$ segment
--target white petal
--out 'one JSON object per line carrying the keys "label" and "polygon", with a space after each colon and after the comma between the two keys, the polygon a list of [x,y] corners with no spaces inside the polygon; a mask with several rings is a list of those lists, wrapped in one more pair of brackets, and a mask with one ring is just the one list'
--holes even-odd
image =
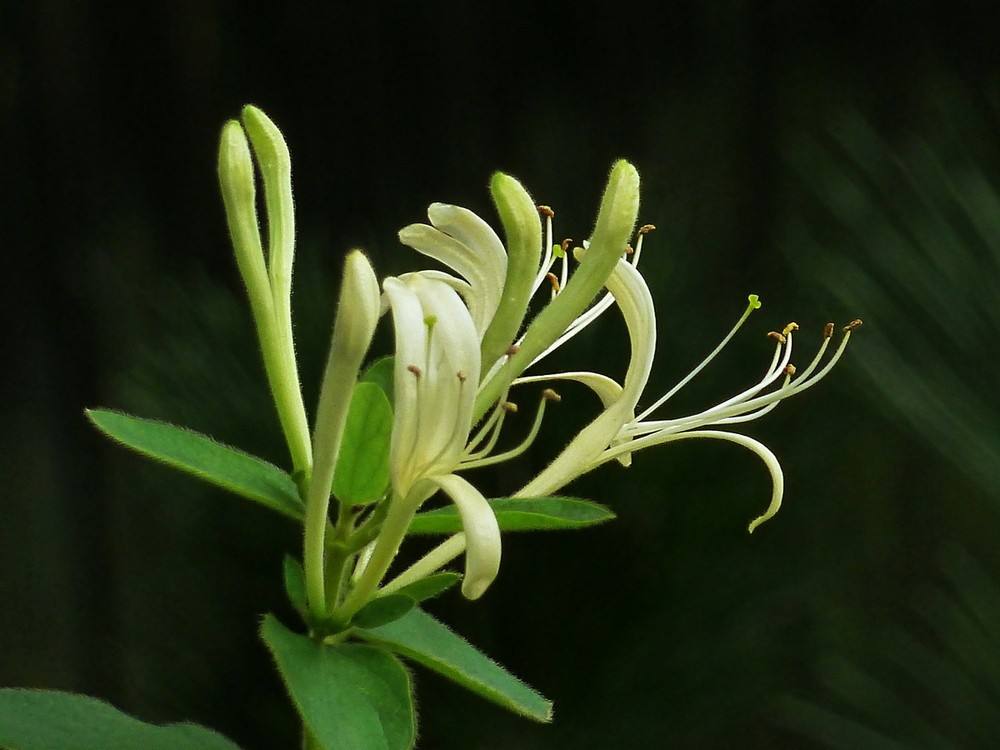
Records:
{"label": "white petal", "polygon": [[401,229],[398,236],[401,242],[425,255],[443,263],[469,282],[473,291],[482,301],[483,316],[491,320],[499,304],[503,286],[503,278],[497,279],[494,268],[482,256],[460,241],[431,226],[420,224],[413,224]]}
{"label": "white petal", "polygon": [[440,203],[432,203],[428,209],[428,217],[432,225],[456,239],[474,251],[489,270],[489,276],[494,284],[500,287],[504,284],[507,268],[507,253],[500,238],[489,224],[472,211],[458,206]]}
{"label": "white petal", "polygon": [[471,428],[471,417],[480,371],[479,338],[468,310],[456,292],[444,283],[416,277],[410,282],[421,303],[425,317],[435,320],[429,334],[427,364],[420,407],[421,431],[419,452],[428,458],[420,467],[422,473],[450,472],[460,459]]}
{"label": "white petal", "polygon": [[427,330],[421,305],[418,297],[408,286],[396,278],[390,277],[382,283],[392,311],[395,335],[394,398],[394,422],[391,440],[390,459],[394,490],[405,495],[415,478],[411,457],[418,439],[420,392],[424,370],[426,369]]}
{"label": "white petal", "polygon": [[549,494],[565,485],[581,472],[597,455],[615,440],[623,426],[633,418],[636,405],[648,379],[655,350],[656,326],[652,297],[643,278],[633,266],[621,259],[606,283],[623,315],[629,332],[632,353],[621,396],[577,435],[556,459],[534,479],[515,494],[523,497]]}
{"label": "white petal", "polygon": [[462,594],[470,600],[479,599],[498,574],[501,557],[501,541],[499,527],[493,510],[482,494],[466,480],[456,475],[450,475],[433,477],[429,480],[439,486],[455,503],[461,519],[466,542],[465,575],[462,584]]}

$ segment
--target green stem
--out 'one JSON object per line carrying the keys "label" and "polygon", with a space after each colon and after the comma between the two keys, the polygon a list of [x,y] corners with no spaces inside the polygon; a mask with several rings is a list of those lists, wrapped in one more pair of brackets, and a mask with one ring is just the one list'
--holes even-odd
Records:
{"label": "green stem", "polygon": [[419,503],[406,503],[404,498],[393,496],[387,514],[370,560],[363,573],[341,606],[334,611],[334,620],[342,622],[346,622],[369,601],[391,564],[408,530]]}

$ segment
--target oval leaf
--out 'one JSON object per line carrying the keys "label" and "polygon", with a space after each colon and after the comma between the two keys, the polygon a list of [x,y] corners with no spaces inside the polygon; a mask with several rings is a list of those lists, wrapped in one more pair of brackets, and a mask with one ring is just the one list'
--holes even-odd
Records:
{"label": "oval leaf", "polygon": [[359,637],[390,649],[431,669],[472,691],[514,712],[534,720],[545,723],[552,721],[553,706],[551,702],[485,655],[443,624],[419,608],[415,608],[402,618],[377,628],[354,630]]}
{"label": "oval leaf", "polygon": [[365,371],[359,379],[362,382],[369,382],[374,383],[381,388],[389,400],[391,406],[394,406],[394,357],[390,355],[382,357],[374,361]]}
{"label": "oval leaf", "polygon": [[[600,504],[585,500],[565,497],[539,497],[535,498],[501,498],[488,500],[494,511],[501,531],[539,531],[580,529],[613,520],[616,516],[611,510]],[[416,514],[409,528],[409,534],[450,534],[462,531],[462,524],[457,510],[453,504]]]}
{"label": "oval leaf", "polygon": [[462,575],[451,571],[446,571],[434,574],[398,589],[395,593],[405,595],[409,597],[418,603],[438,596],[453,586],[461,580]]}
{"label": "oval leaf", "polygon": [[407,595],[399,593],[394,593],[374,599],[357,612],[350,622],[353,626],[363,628],[372,628],[387,624],[402,617],[415,607],[416,601]]}
{"label": "oval leaf", "polygon": [[303,509],[295,483],[288,474],[272,464],[244,452],[217,442],[205,435],[160,421],[145,419],[110,410],[95,409],[86,411],[86,415],[99,430],[114,440],[139,453],[298,520],[303,517]]}
{"label": "oval leaf", "polygon": [[25,689],[0,689],[0,747],[22,750],[105,750],[111,748],[142,748],[146,750],[240,750],[235,744],[215,732],[193,724],[152,725],[137,720],[105,702],[88,696],[56,691]]}
{"label": "oval leaf", "polygon": [[275,659],[279,672],[302,720],[318,745],[325,750],[408,750],[413,747],[416,729],[411,687],[409,675],[397,659],[384,650],[356,644],[323,645],[287,629],[272,615],[266,615],[261,627],[261,636]]}
{"label": "oval leaf", "polygon": [[353,392],[333,480],[333,494],[342,502],[354,505],[375,502],[383,498],[389,483],[389,456],[393,417],[392,407],[383,390],[377,384],[359,381]]}

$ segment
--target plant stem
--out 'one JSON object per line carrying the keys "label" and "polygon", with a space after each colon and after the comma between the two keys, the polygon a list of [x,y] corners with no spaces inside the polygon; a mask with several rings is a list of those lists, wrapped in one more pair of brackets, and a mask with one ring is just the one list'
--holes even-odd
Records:
{"label": "plant stem", "polygon": [[390,504],[373,552],[364,572],[342,605],[335,610],[334,619],[347,622],[372,596],[391,564],[405,536],[419,503],[407,503],[403,497],[394,496],[389,500]]}

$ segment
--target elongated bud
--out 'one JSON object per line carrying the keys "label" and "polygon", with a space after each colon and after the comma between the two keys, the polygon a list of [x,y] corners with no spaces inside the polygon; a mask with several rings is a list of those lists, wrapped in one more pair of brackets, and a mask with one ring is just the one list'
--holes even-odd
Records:
{"label": "elongated bud", "polygon": [[246,105],[242,111],[242,119],[259,166],[264,186],[269,231],[268,252],[268,267],[275,300],[283,300],[289,297],[291,288],[291,277],[294,255],[295,226],[291,184],[291,163],[288,149],[284,139],[276,125],[257,107]]}
{"label": "elongated bud", "polygon": [[522,371],[563,332],[603,288],[618,260],[624,253],[637,218],[639,203],[639,176],[634,166],[624,160],[619,160],[612,168],[601,202],[596,224],[586,253],[579,266],[559,295],[535,317],[525,334],[519,350],[483,388],[477,399],[474,415],[477,419],[483,415]]}
{"label": "elongated bud", "polygon": [[220,139],[218,158],[218,175],[231,239],[239,270],[247,289],[255,315],[271,307],[271,296],[257,218],[254,167],[247,139],[239,122],[231,119],[224,125]]}
{"label": "elongated bud", "polygon": [[370,345],[378,321],[380,308],[380,291],[374,271],[365,255],[357,250],[349,253],[344,266],[344,275],[333,329],[331,346],[322,384],[313,437],[314,466],[306,500],[304,562],[309,608],[316,617],[323,617],[326,612],[324,570],[325,535],[332,482],[348,412],[359,370]]}
{"label": "elongated bud", "polygon": [[542,231],[538,208],[525,188],[515,178],[497,171],[491,180],[490,190],[505,232],[508,259],[506,275],[499,305],[483,337],[481,348],[484,372],[503,355],[516,336],[526,314],[534,279],[541,259]]}

